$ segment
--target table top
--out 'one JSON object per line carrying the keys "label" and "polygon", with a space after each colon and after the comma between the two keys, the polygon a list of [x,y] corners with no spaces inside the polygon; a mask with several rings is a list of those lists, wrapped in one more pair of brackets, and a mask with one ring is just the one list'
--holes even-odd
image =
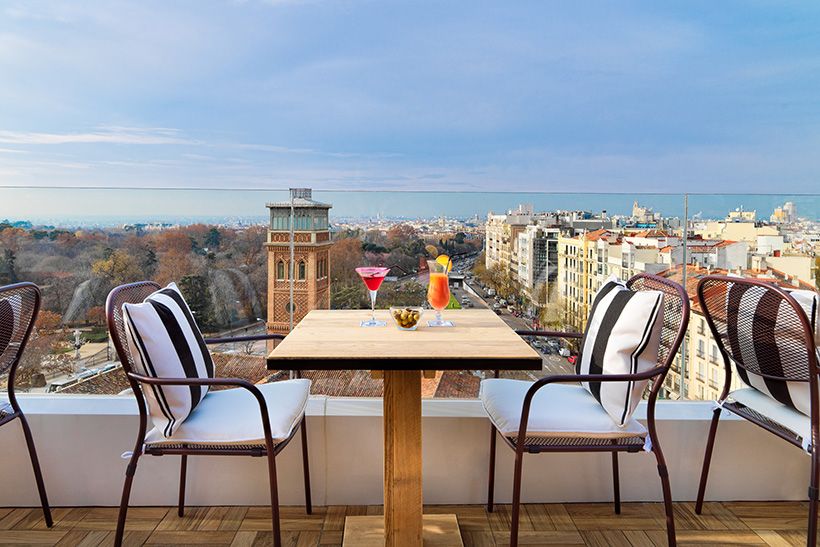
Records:
{"label": "table top", "polygon": [[427,326],[427,321],[435,316],[433,310],[426,310],[416,331],[400,331],[387,310],[376,310],[376,317],[388,324],[384,327],[361,328],[359,324],[370,317],[370,310],[314,310],[308,313],[293,330],[268,356],[268,369],[277,370],[541,370],[542,357],[492,311],[487,309],[470,309],[466,310],[444,310],[443,318],[454,322],[455,326],[450,328],[432,328]]}

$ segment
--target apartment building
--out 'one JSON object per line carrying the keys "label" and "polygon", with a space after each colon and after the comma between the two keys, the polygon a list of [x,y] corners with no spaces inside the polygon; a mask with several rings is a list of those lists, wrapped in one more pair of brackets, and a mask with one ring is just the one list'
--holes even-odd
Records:
{"label": "apartment building", "polygon": [[[518,234],[517,255],[517,278],[524,294],[534,306],[546,304],[547,302],[535,302],[540,296],[540,287],[546,283],[551,289],[558,277],[558,239],[560,235],[560,228],[553,226],[546,226],[538,221],[534,224],[530,224]],[[545,300],[550,298],[552,292],[548,291],[544,294]]]}
{"label": "apartment building", "polygon": [[564,301],[564,322],[567,327],[581,331],[585,326],[594,295],[606,277],[609,246],[621,245],[621,235],[607,229],[600,229],[575,236],[561,234],[558,238],[558,293]]}
{"label": "apartment building", "polygon": [[497,266],[509,269],[511,274],[517,277],[517,256],[518,234],[532,222],[533,214],[533,205],[522,204],[515,210],[511,210],[504,214],[488,213],[485,232],[485,265],[488,269]]}

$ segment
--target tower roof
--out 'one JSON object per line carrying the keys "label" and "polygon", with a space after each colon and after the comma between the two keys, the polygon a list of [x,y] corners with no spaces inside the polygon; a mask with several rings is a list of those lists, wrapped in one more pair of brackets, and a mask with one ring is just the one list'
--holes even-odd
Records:
{"label": "tower roof", "polygon": [[[293,198],[293,208],[319,208],[330,209],[332,205],[316,201],[315,200],[301,197]],[[291,208],[291,203],[290,199],[285,201],[267,203],[265,207],[272,208]]]}

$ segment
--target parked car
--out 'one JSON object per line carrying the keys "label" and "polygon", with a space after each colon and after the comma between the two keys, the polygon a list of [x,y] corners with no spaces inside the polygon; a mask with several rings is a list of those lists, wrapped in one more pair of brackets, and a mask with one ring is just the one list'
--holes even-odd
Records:
{"label": "parked car", "polygon": [[568,359],[571,355],[571,353],[569,349],[565,348],[560,348],[559,353],[562,357],[567,357]]}

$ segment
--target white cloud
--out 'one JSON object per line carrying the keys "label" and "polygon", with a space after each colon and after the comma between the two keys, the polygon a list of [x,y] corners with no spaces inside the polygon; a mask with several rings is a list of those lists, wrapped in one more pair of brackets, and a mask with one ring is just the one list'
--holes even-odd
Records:
{"label": "white cloud", "polygon": [[24,145],[75,144],[79,143],[138,144],[152,145],[159,144],[196,144],[196,142],[179,137],[175,130],[164,128],[102,127],[94,131],[78,133],[55,133],[0,130],[0,143]]}

